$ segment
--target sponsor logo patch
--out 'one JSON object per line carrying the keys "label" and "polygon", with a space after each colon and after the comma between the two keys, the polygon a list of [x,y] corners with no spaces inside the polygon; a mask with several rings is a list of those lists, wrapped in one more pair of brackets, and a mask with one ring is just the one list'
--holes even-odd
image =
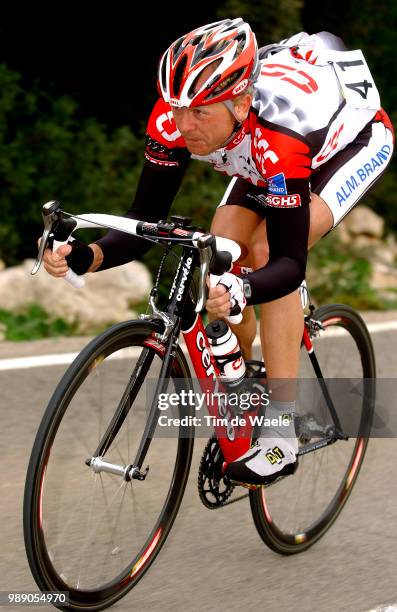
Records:
{"label": "sponsor logo patch", "polygon": [[172,112],[173,111],[169,111],[159,116],[156,121],[156,128],[163,138],[168,141],[172,142],[178,139],[181,135],[179,131],[176,127]]}
{"label": "sponsor logo patch", "polygon": [[392,151],[391,147],[388,144],[384,144],[379,151],[360,167],[356,169],[354,173],[347,179],[344,184],[340,185],[336,193],[336,195],[339,205],[342,206],[350,197],[353,192],[357,189],[358,193],[361,193],[361,184],[366,182],[371,177],[375,178],[381,171],[379,170],[388,160]]}
{"label": "sponsor logo patch", "polygon": [[247,132],[244,126],[243,126],[240,131],[232,141],[232,144],[236,146],[236,145],[240,144],[246,135]]}
{"label": "sponsor logo patch", "polygon": [[179,100],[174,98],[170,98],[169,100],[169,104],[172,106],[177,107],[182,107],[183,105],[183,103]]}
{"label": "sponsor logo patch", "polygon": [[276,195],[287,195],[287,191],[284,172],[273,176],[267,179],[268,185],[268,193]]}
{"label": "sponsor logo patch", "polygon": [[288,208],[297,207],[301,206],[301,198],[299,194],[287,195],[283,195],[281,196],[269,194],[266,198],[266,202],[268,206],[282,208]]}
{"label": "sponsor logo patch", "polygon": [[154,164],[164,166],[170,167],[171,166],[179,166],[179,164],[178,162],[174,162],[159,160],[151,156],[146,152],[145,151],[145,155],[146,159]]}
{"label": "sponsor logo patch", "polygon": [[284,457],[285,456],[281,449],[277,446],[275,446],[275,447],[266,452],[266,457],[271,464],[280,463],[281,461]]}
{"label": "sponsor logo patch", "polygon": [[241,92],[246,88],[248,84],[248,80],[246,79],[245,79],[235,87],[232,92],[232,95],[237,95]]}

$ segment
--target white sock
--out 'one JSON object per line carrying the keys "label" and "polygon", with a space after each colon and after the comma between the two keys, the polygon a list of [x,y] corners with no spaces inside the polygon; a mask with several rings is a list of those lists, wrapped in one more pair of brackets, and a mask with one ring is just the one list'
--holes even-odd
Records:
{"label": "white sock", "polygon": [[272,400],[265,410],[265,419],[270,421],[274,420],[274,423],[267,426],[263,426],[261,430],[261,434],[258,440],[259,444],[266,444],[267,439],[281,438],[287,440],[293,448],[296,454],[298,451],[298,442],[296,436],[294,421],[295,406],[296,402],[294,401],[282,401]]}

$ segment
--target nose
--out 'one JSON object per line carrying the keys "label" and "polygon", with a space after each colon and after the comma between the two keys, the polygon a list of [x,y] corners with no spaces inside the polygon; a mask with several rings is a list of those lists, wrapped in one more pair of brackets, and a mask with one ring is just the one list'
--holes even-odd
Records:
{"label": "nose", "polygon": [[194,119],[191,114],[190,109],[185,108],[181,108],[174,112],[174,117],[177,127],[182,134],[188,134],[195,130],[195,126]]}

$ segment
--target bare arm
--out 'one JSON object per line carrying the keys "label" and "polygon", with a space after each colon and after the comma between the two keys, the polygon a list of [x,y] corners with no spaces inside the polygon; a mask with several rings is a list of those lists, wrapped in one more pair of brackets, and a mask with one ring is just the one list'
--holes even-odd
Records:
{"label": "bare arm", "polygon": [[98,244],[94,243],[92,243],[88,246],[93,250],[94,254],[94,258],[92,263],[89,269],[88,268],[88,272],[94,272],[102,265],[104,257],[103,252],[101,248]]}

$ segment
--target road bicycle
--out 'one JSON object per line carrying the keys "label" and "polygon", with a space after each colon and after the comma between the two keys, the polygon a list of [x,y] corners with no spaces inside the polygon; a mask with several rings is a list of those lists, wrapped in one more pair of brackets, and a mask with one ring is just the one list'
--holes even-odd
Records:
{"label": "road bicycle", "polygon": [[[194,405],[178,406],[178,415],[192,418],[178,427],[176,436],[159,436],[159,399],[160,393],[194,389],[193,371],[204,393],[212,392],[215,401],[223,384],[219,368],[212,354],[201,315],[205,302],[206,280],[209,272],[220,275],[240,256],[238,244],[194,228],[188,218],[173,216],[170,220],[150,223],[103,214],[71,215],[62,210],[59,203],[52,201],[43,206],[45,228],[35,269],[39,266],[48,239],[53,237],[56,245],[67,240],[75,230],[88,227],[103,227],[116,229],[164,245],[164,258],[175,256],[179,247],[178,266],[165,305],[158,308],[158,276],[149,298],[149,312],[138,319],[113,325],[88,343],[64,374],[49,403],[38,430],[29,462],[24,499],[24,535],[28,560],[35,580],[42,591],[69,592],[69,604],[58,607],[70,610],[99,610],[112,605],[132,589],[153,563],[169,533],[179,509],[189,475],[194,441]],[[311,380],[317,390],[316,412],[306,405],[303,414],[297,415],[295,425],[299,442],[299,464],[296,472],[271,485],[246,491],[223,476],[223,466],[248,450],[256,429],[248,421],[243,433],[232,423],[237,414],[220,400],[207,406],[209,416],[220,417],[202,455],[197,479],[200,498],[208,509],[218,509],[249,496],[253,520],[261,539],[274,551],[287,555],[305,551],[327,532],[348,499],[362,465],[371,428],[375,395],[375,358],[370,336],[360,315],[346,305],[326,305],[315,310],[311,303],[304,324],[300,377]],[[363,387],[355,394],[356,404],[343,401],[331,382],[339,378],[359,381]],[[257,361],[251,364],[251,375],[264,385],[265,365]],[[183,337],[191,361],[190,366],[179,341]]]}

